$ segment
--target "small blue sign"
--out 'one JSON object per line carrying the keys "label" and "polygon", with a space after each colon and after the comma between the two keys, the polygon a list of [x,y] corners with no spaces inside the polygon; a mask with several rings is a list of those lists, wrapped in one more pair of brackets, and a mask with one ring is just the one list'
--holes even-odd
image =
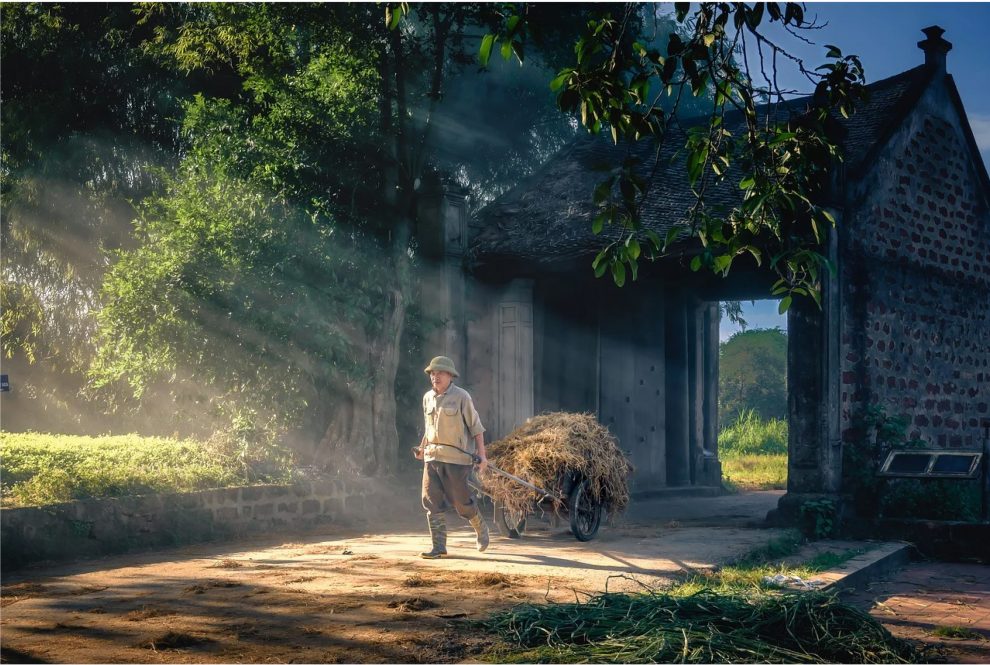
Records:
{"label": "small blue sign", "polygon": [[7,374],[2,374],[0,377],[0,392],[10,392],[10,386],[8,376]]}

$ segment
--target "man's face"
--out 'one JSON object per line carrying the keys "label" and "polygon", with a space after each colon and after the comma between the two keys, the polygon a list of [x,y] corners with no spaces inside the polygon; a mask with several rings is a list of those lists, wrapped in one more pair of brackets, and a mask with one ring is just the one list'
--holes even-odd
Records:
{"label": "man's face", "polygon": [[452,379],[452,375],[449,372],[441,370],[434,370],[430,372],[430,380],[433,388],[436,393],[440,394],[446,391],[450,384]]}

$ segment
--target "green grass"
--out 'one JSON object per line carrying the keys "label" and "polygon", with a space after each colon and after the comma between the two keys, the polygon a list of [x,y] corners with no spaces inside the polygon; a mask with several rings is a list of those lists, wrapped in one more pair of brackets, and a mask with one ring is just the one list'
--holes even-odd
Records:
{"label": "green grass", "polygon": [[807,566],[815,572],[819,572],[840,566],[855,557],[866,552],[864,549],[849,549],[842,552],[821,552],[808,561]]}
{"label": "green grass", "polygon": [[723,477],[725,484],[736,489],[755,490],[786,489],[787,477],[787,454],[748,454],[739,456],[723,457],[721,460]]}
{"label": "green grass", "polygon": [[676,595],[687,595],[700,592],[707,589],[731,593],[760,590],[773,590],[774,586],[765,582],[763,578],[772,577],[779,574],[807,579],[826,570],[836,567],[862,553],[862,549],[850,549],[840,553],[830,552],[819,553],[807,561],[797,564],[780,563],[783,558],[790,557],[798,552],[805,541],[804,536],[796,529],[788,529],[780,536],[773,538],[765,545],[754,549],[734,563],[712,571],[692,574],[669,592]]}
{"label": "green grass", "polygon": [[731,490],[755,490],[786,489],[787,475],[787,449],[788,429],[786,420],[773,419],[763,420],[754,411],[746,411],[740,414],[736,422],[720,431],[718,442],[724,485]]}
{"label": "green grass", "polygon": [[983,641],[987,639],[981,634],[969,628],[958,626],[937,626],[931,632],[933,635],[941,638],[973,640]]}
{"label": "green grass", "polygon": [[180,492],[247,484],[245,469],[235,456],[198,441],[133,435],[93,437],[29,433],[0,433],[0,494],[4,506],[44,505],[81,499],[167,492]]}
{"label": "green grass", "polygon": [[735,422],[720,431],[718,438],[720,457],[725,458],[748,455],[787,455],[788,427],[786,420],[776,419],[764,420],[752,410],[741,412]]}

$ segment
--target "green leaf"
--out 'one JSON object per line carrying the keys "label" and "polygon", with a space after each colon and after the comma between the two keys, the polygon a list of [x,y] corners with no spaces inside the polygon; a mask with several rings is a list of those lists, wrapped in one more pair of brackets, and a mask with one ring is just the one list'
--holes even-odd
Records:
{"label": "green leaf", "polygon": [[496,41],[496,36],[493,34],[488,34],[483,37],[479,52],[479,60],[482,67],[487,67],[490,57],[492,49]]}
{"label": "green leaf", "polygon": [[597,263],[594,267],[594,273],[596,278],[602,277],[608,268],[608,262],[602,261]]}
{"label": "green leaf", "polygon": [[607,248],[600,250],[593,262],[592,265],[596,270],[599,265],[607,265],[608,262],[604,260],[606,259],[608,253],[608,249]]}
{"label": "green leaf", "polygon": [[601,213],[594,218],[592,225],[592,230],[595,235],[600,234],[603,229],[606,218],[606,213]]}
{"label": "green leaf", "polygon": [[509,60],[512,55],[512,45],[510,41],[506,41],[501,44],[500,50],[503,60]]}
{"label": "green leaf", "polygon": [[702,261],[701,256],[695,256],[691,261],[690,266],[691,270],[696,272],[700,269],[702,265]]}
{"label": "green leaf", "polygon": [[389,30],[393,30],[397,28],[404,14],[402,2],[399,5],[393,8],[393,7],[386,6],[386,21]]}
{"label": "green leaf", "polygon": [[574,70],[570,69],[566,69],[561,72],[551,81],[550,86],[551,90],[555,92],[562,88],[571,76]]}
{"label": "green leaf", "polygon": [[780,302],[778,308],[778,314],[783,315],[790,308],[792,301],[792,296],[788,295],[783,298]]}
{"label": "green leaf", "polygon": [[663,247],[665,249],[678,239],[682,231],[681,227],[675,226],[668,230]]}
{"label": "green leaf", "polygon": [[641,247],[639,242],[634,238],[630,237],[626,243],[628,250],[629,255],[633,260],[638,259],[641,253]]}
{"label": "green leaf", "polygon": [[654,249],[659,250],[662,248],[660,239],[657,233],[652,230],[648,229],[644,233],[651,243]]}
{"label": "green leaf", "polygon": [[746,176],[739,184],[740,189],[745,190],[751,189],[755,184],[755,179],[751,176]]}
{"label": "green leaf", "polygon": [[796,137],[796,132],[780,132],[774,136],[774,138],[769,141],[768,145],[776,145],[785,141],[790,140]]}
{"label": "green leaf", "polygon": [[611,264],[613,279],[616,285],[620,287],[624,285],[626,278],[626,270],[624,264],[618,261],[616,261]]}
{"label": "green leaf", "polygon": [[714,271],[718,272],[727,273],[731,265],[733,257],[730,255],[722,255],[714,257],[713,262]]}

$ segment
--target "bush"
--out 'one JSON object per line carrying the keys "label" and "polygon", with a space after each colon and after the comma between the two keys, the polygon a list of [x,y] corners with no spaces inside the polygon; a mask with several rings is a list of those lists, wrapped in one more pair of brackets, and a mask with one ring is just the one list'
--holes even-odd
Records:
{"label": "bush", "polygon": [[[80,499],[166,492],[182,492],[245,484],[250,481],[242,461],[234,456],[219,454],[216,448],[196,441],[134,435],[93,437],[30,433],[0,433],[0,495],[5,506],[42,505]],[[288,467],[281,467],[282,477],[289,477]]]}
{"label": "bush", "polygon": [[735,457],[743,455],[786,455],[788,451],[788,426],[786,420],[774,419],[763,420],[754,410],[746,410],[741,413],[734,424],[721,430],[718,439],[720,457]]}

